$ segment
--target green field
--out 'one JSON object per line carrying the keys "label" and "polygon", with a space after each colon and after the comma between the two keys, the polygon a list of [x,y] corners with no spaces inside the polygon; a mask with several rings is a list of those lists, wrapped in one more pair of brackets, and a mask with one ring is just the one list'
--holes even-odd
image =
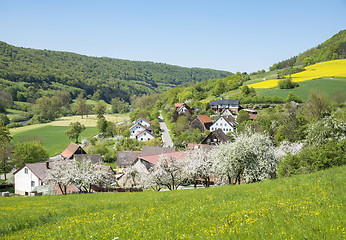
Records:
{"label": "green field", "polygon": [[[39,139],[43,146],[47,149],[50,156],[56,155],[62,152],[68,145],[72,141],[63,133],[70,127],[66,126],[59,126],[43,125],[39,125],[39,128],[29,129],[29,130],[16,133],[13,135],[13,139],[14,143],[20,142],[18,141],[32,138]],[[97,127],[86,127],[85,131],[83,131],[80,137],[89,137],[93,136],[97,134]]]}
{"label": "green field", "polygon": [[346,200],[345,182],[346,166],[311,174],[265,181],[255,184],[227,186],[205,189],[157,192],[149,191],[138,193],[107,193],[59,196],[25,197],[1,198],[0,203],[0,239],[7,239],[345,239],[346,214],[344,205]]}
{"label": "green field", "polygon": [[313,89],[322,92],[326,92],[331,100],[334,93],[340,91],[344,93],[346,97],[346,78],[332,78],[334,79],[326,78],[320,78],[322,79],[317,79],[303,82],[299,82],[299,87],[292,89],[281,89],[277,88],[269,89],[255,89],[259,96],[276,96],[274,95],[280,96],[283,98],[287,98],[288,93],[291,92],[301,97],[306,101],[308,97],[311,89]]}

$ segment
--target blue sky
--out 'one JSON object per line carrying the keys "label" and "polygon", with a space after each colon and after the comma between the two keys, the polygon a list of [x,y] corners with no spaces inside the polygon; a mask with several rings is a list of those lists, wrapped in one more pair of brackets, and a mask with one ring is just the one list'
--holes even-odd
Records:
{"label": "blue sky", "polygon": [[201,67],[232,71],[251,72],[263,69],[267,70],[274,63],[287,59],[323,42],[341,30],[346,29],[346,0],[311,1],[307,0],[276,1],[236,0],[207,0],[176,0],[172,1],[156,0],[90,1],[86,0],[32,1],[0,0],[0,40],[16,46],[74,52],[90,56],[104,56],[124,59],[159,62],[188,67]]}

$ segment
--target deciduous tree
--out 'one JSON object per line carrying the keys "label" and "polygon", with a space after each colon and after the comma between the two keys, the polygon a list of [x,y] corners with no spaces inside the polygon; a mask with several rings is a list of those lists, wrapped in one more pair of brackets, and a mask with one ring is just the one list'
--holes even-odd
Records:
{"label": "deciduous tree", "polygon": [[70,123],[70,127],[69,129],[65,131],[65,135],[68,135],[69,137],[69,139],[75,139],[75,142],[78,143],[78,139],[80,134],[86,129],[84,125],[77,121],[78,122],[72,122]]}

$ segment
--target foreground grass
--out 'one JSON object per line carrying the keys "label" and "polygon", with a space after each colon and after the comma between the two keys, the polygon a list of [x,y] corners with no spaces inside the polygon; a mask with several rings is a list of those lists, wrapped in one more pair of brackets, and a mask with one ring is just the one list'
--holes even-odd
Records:
{"label": "foreground grass", "polygon": [[[34,138],[34,139],[38,139],[47,150],[50,156],[54,156],[60,153],[67,147],[70,142],[75,140],[71,140],[63,133],[70,127],[66,126],[55,126],[43,124],[40,124],[39,127],[34,128],[30,128],[26,131],[18,132],[20,133],[13,134],[13,142],[16,143],[22,140],[26,140]],[[81,137],[85,137],[90,138],[98,133],[97,127],[87,127],[81,134],[79,138],[79,142],[81,141]]]}
{"label": "foreground grass", "polygon": [[0,198],[0,238],[5,239],[187,239],[339,239],[345,239],[345,209],[343,205],[345,201],[345,180],[346,166],[316,173],[246,185],[217,187],[208,189],[186,190],[170,192],[112,193],[82,195],[30,197]]}

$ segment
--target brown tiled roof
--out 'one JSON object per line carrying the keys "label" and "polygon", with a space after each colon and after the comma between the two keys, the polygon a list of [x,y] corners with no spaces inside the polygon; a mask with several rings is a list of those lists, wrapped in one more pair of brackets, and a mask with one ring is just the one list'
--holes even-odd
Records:
{"label": "brown tiled roof", "polygon": [[184,103],[175,103],[175,108],[179,109],[182,105],[183,106]]}
{"label": "brown tiled roof", "polygon": [[[75,154],[78,152],[79,153],[85,153],[85,151],[78,145],[72,142],[68,145],[68,147],[60,154],[65,158],[70,158]],[[78,151],[79,150],[81,151]]]}
{"label": "brown tiled roof", "polygon": [[205,123],[204,124],[208,123],[212,123],[212,120],[206,115],[197,115],[197,118],[199,118],[201,122]]}

